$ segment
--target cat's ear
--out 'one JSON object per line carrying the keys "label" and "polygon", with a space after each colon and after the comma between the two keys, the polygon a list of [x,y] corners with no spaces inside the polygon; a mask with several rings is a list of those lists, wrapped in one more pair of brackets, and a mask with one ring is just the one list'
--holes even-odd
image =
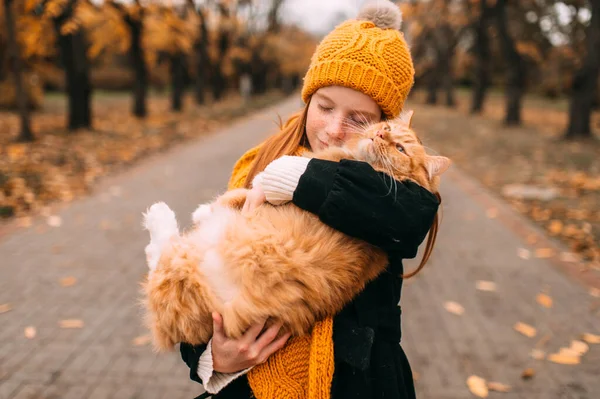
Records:
{"label": "cat's ear", "polygon": [[406,119],[407,125],[410,129],[411,128],[413,115],[414,115],[414,111],[412,110],[408,110],[405,117]]}
{"label": "cat's ear", "polygon": [[429,174],[429,178],[431,179],[436,176],[438,176],[445,172],[451,165],[451,161],[449,158],[441,156],[432,156],[426,155],[426,168]]}

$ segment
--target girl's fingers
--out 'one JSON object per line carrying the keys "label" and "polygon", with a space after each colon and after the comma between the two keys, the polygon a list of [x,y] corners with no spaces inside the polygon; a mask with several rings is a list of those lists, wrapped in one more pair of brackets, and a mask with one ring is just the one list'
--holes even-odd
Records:
{"label": "girl's fingers", "polygon": [[276,337],[282,325],[283,324],[279,323],[271,326],[262,334],[260,336],[257,340],[255,344],[257,346],[258,350],[262,352],[264,348],[270,344]]}
{"label": "girl's fingers", "polygon": [[249,345],[255,343],[256,339],[264,327],[265,323],[266,323],[266,319],[261,322],[259,322],[253,325],[243,334],[242,339],[245,343]]}
{"label": "girl's fingers", "polygon": [[225,337],[223,329],[223,321],[222,316],[218,313],[216,312],[212,312],[213,324],[213,335],[221,337]]}
{"label": "girl's fingers", "polygon": [[288,332],[269,344],[261,353],[261,357],[265,359],[267,358],[278,350],[282,348],[290,337],[291,333]]}

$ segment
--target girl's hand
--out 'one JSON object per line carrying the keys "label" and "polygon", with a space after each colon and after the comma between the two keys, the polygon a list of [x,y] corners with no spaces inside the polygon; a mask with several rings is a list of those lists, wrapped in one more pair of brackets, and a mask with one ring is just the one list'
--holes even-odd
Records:
{"label": "girl's hand", "polygon": [[225,336],[223,326],[223,320],[220,314],[213,312],[213,329],[212,346],[213,370],[222,373],[234,373],[265,362],[269,356],[284,346],[291,334],[287,333],[276,339],[276,337],[281,327],[280,323],[272,326],[260,334],[266,322],[258,323],[252,326],[238,339],[231,339]]}
{"label": "girl's hand", "polygon": [[266,198],[263,189],[258,185],[250,189],[247,193],[246,200],[242,209],[242,214],[248,214],[261,205],[266,202]]}

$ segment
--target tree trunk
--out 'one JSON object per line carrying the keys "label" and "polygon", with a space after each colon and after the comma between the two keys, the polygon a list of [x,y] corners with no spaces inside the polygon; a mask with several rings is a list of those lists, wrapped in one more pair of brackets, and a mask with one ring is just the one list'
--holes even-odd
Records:
{"label": "tree trunk", "polygon": [[138,21],[130,20],[129,25],[131,32],[131,47],[130,51],[135,77],[133,92],[134,96],[134,101],[133,112],[136,117],[143,118],[147,116],[147,107],[146,102],[147,96],[148,74],[142,45],[143,25],[143,14]]}
{"label": "tree trunk", "polygon": [[61,34],[61,30],[63,23],[69,19],[72,15],[75,0],[69,0],[62,14],[54,18],[54,25],[58,40],[63,65],[65,72],[69,108],[68,117],[68,126],[71,131],[81,128],[91,128],[91,95],[92,89],[89,74],[89,64],[87,59],[85,38],[83,32],[80,30],[74,33],[66,35]]}
{"label": "tree trunk", "polygon": [[213,72],[212,80],[213,86],[213,96],[216,101],[220,100],[222,98],[225,91],[225,78],[222,70],[223,66],[223,59],[228,49],[229,45],[229,34],[225,31],[221,31],[219,35],[219,41],[218,45],[219,49],[219,54],[218,59],[214,65]]}
{"label": "tree trunk", "polygon": [[591,115],[593,107],[594,96],[598,85],[597,81],[600,70],[600,0],[592,0],[591,5],[592,15],[586,36],[587,42],[587,54],[581,69],[577,71],[574,78],[570,102],[569,123],[565,137],[566,139],[588,138],[592,138],[591,121]]}
{"label": "tree trunk", "polygon": [[526,81],[525,76],[526,70],[524,61],[516,49],[514,41],[510,35],[508,29],[506,6],[506,0],[497,0],[495,8],[495,13],[497,26],[502,52],[504,57],[507,70],[506,77],[506,104],[505,125],[521,125],[521,106],[522,98]]}
{"label": "tree trunk", "polygon": [[184,88],[184,55],[179,52],[171,56],[171,69],[172,99],[172,110],[177,112],[182,111],[182,100]]}
{"label": "tree trunk", "polygon": [[11,61],[11,68],[13,72],[15,88],[15,98],[17,105],[21,123],[21,129],[16,141],[23,142],[32,142],[35,138],[31,130],[30,123],[29,109],[27,95],[24,89],[21,73],[22,68],[19,51],[16,39],[15,23],[12,11],[12,0],[5,0],[4,4],[5,8],[5,15],[8,33],[9,57]]}
{"label": "tree trunk", "polygon": [[476,38],[475,49],[477,57],[476,74],[472,100],[471,109],[471,113],[481,113],[483,109],[486,93],[490,83],[489,61],[490,57],[488,29],[489,15],[490,9],[487,5],[487,0],[480,0],[480,13],[475,30],[476,30]]}
{"label": "tree trunk", "polygon": [[195,84],[195,95],[196,103],[200,105],[205,104],[205,99],[206,83],[209,79],[208,75],[208,71],[210,71],[210,58],[208,55],[208,31],[203,9],[198,10],[200,36],[195,46],[197,58],[197,74]]}

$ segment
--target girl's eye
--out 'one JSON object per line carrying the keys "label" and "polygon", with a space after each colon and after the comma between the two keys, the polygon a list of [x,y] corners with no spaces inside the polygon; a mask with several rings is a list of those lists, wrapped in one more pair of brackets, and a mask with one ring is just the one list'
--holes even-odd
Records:
{"label": "girl's eye", "polygon": [[401,144],[397,144],[396,147],[397,148],[399,152],[404,153],[405,153],[405,149],[404,148]]}
{"label": "girl's eye", "polygon": [[321,105],[319,105],[319,108],[323,111],[327,112],[332,110],[333,109],[332,107],[328,107]]}

